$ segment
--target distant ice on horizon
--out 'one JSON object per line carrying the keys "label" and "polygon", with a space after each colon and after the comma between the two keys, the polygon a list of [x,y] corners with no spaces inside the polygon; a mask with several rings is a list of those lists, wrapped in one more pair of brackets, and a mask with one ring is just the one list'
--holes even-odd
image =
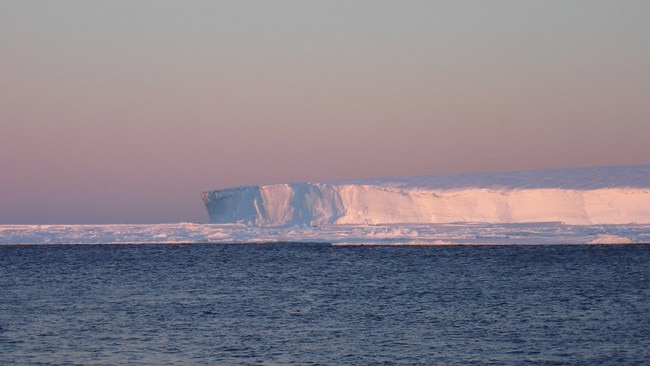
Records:
{"label": "distant ice on horizon", "polygon": [[33,244],[81,244],[266,243],[272,242],[329,243],[335,245],[468,245],[619,244],[650,243],[650,165],[526,171],[370,179],[349,181],[298,183],[237,187],[203,193],[203,197],[210,214],[211,224],[184,223],[149,225],[0,225],[0,245]]}
{"label": "distant ice on horizon", "polygon": [[337,224],[314,227],[302,226],[273,227],[238,224],[203,224],[189,223],[133,225],[0,225],[0,245],[109,244],[195,244],[210,243],[219,244],[310,243],[326,243],[335,245],[528,245],[603,244],[630,244],[641,243],[650,244],[650,224],[618,225],[569,225],[548,222],[542,223],[498,224],[478,223],[426,224],[348,225]]}
{"label": "distant ice on horizon", "polygon": [[470,222],[496,223],[557,222],[574,225],[650,223],[650,165],[634,165],[542,170],[537,170],[406,177],[395,177],[339,181],[292,183],[228,188],[203,193],[203,199],[209,214],[211,223],[240,223],[259,226],[279,226],[296,225],[315,226],[339,224],[404,224]]}

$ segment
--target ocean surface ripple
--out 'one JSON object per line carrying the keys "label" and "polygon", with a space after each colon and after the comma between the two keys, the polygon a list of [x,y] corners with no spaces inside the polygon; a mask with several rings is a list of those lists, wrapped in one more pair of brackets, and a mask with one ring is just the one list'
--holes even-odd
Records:
{"label": "ocean surface ripple", "polygon": [[333,365],[500,364],[642,364],[650,358],[650,245],[464,246],[342,246],[278,243],[251,245],[226,244],[156,245],[72,245],[0,246],[0,364],[156,364]]}

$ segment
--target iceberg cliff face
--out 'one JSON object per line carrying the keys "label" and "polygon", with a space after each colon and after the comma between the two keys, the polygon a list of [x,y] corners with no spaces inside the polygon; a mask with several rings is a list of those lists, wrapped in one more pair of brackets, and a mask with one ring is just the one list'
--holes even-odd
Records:
{"label": "iceberg cliff face", "polygon": [[317,226],[332,224],[380,224],[478,222],[491,223],[559,222],[581,225],[604,224],[650,223],[650,165],[587,168],[410,177],[333,182],[298,183],[240,187],[204,192],[203,197],[211,223],[242,223],[260,226],[286,226],[290,225]]}
{"label": "iceberg cliff face", "polygon": [[325,224],[334,224],[346,210],[341,199],[339,191],[340,186],[315,183],[295,183],[293,184],[278,184],[274,185],[238,187],[203,193],[203,199],[210,216],[210,223],[244,223],[262,226],[306,225],[315,226]]}

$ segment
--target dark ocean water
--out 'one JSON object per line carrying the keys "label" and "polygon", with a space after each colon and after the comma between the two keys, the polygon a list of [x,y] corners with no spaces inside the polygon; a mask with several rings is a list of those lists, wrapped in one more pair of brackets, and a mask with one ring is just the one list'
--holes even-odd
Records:
{"label": "dark ocean water", "polygon": [[501,364],[650,364],[650,245],[596,246],[337,247],[311,244],[191,245],[0,246],[0,364],[218,364],[284,365]]}

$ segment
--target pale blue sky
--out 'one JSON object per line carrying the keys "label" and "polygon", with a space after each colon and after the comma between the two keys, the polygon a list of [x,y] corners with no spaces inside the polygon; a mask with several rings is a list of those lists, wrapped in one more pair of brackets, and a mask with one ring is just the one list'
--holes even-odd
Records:
{"label": "pale blue sky", "polygon": [[238,185],[404,175],[419,175],[498,170],[650,163],[650,1],[55,1],[2,1],[0,8],[0,223],[147,223],[207,220],[199,192]]}

